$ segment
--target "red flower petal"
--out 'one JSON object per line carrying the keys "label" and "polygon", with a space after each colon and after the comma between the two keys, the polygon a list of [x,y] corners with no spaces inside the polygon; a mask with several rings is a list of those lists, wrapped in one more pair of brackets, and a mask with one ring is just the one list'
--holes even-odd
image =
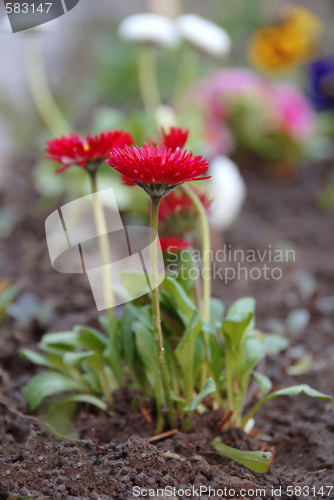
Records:
{"label": "red flower petal", "polygon": [[[178,189],[173,191],[161,200],[160,204],[159,213],[159,219],[163,221],[167,219],[171,216],[175,216],[182,214],[188,216],[196,216],[196,210],[192,202],[181,190]],[[197,193],[207,213],[210,213],[210,208],[212,201],[208,197],[206,193],[201,193],[193,186],[190,188]]]}
{"label": "red flower petal", "polygon": [[133,137],[127,132],[115,130],[110,132],[105,132],[95,136],[89,134],[86,138],[82,138],[79,134],[72,134],[51,140],[47,142],[46,153],[46,158],[61,164],[62,166],[56,173],[62,172],[72,165],[76,164],[83,168],[87,167],[87,162],[102,161],[107,158],[110,152],[115,148],[121,148],[127,145],[133,144]]}
{"label": "red flower petal", "polygon": [[162,128],[163,139],[161,143],[169,149],[172,149],[172,151],[176,151],[178,149],[183,149],[187,141],[189,133],[189,129],[183,129],[176,127],[172,127],[168,135]]}
{"label": "red flower petal", "polygon": [[192,243],[188,241],[174,237],[160,237],[159,239],[162,252],[167,254],[168,250],[170,250],[176,252],[184,250],[193,247]]}
{"label": "red flower petal", "polygon": [[121,174],[137,184],[175,186],[182,183],[191,181],[204,179],[201,176],[208,171],[209,165],[206,159],[200,156],[193,156],[192,152],[182,151],[179,149],[174,152],[164,146],[159,146],[145,145],[141,147],[136,146],[131,148],[127,146],[123,149],[114,149],[110,154],[109,158],[106,162]]}

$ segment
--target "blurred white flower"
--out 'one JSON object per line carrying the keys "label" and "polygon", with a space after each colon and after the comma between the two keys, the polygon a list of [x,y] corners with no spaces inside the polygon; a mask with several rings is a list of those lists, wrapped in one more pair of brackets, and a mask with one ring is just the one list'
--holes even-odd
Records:
{"label": "blurred white flower", "polygon": [[214,198],[211,208],[210,224],[215,228],[225,230],[230,227],[237,218],[240,212],[246,197],[246,186],[244,181],[239,172],[237,165],[228,158],[224,156],[219,156],[210,161],[210,172],[211,176],[210,183],[210,196]]}
{"label": "blurred white flower", "polygon": [[171,106],[167,105],[161,105],[156,109],[155,114],[156,120],[159,126],[167,130],[168,130],[172,127],[178,126],[177,125],[177,120],[174,109]]}
{"label": "blurred white flower", "polygon": [[178,17],[176,23],[183,38],[201,50],[215,57],[223,57],[231,50],[231,41],[230,37],[224,29],[218,25],[195,14],[185,14]]}
{"label": "blurred white flower", "polygon": [[126,17],[120,24],[118,30],[119,36],[124,40],[134,42],[140,42],[153,43],[164,47],[173,48],[177,47],[180,41],[179,34],[175,23],[166,17],[157,14],[145,13],[140,13]]}

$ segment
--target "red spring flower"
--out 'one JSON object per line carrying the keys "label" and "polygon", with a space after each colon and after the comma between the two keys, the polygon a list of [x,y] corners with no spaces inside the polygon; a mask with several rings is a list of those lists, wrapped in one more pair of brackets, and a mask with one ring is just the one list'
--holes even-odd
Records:
{"label": "red spring flower", "polygon": [[163,145],[167,147],[168,149],[172,149],[172,151],[176,151],[178,149],[183,149],[187,141],[189,133],[189,129],[183,129],[176,127],[171,127],[169,135],[162,129],[163,136],[162,141]]}
{"label": "red spring flower", "polygon": [[180,252],[183,250],[194,247],[192,243],[188,241],[174,237],[160,237],[159,239],[162,252],[166,254],[169,250],[172,252]]}
{"label": "red spring flower", "polygon": [[161,197],[166,195],[177,186],[183,183],[198,180],[207,179],[210,177],[199,177],[208,171],[209,165],[206,159],[201,156],[195,156],[190,152],[178,150],[174,152],[164,146],[159,146],[145,145],[142,147],[135,146],[130,148],[126,145],[124,149],[115,149],[111,151],[109,158],[106,162],[112,167],[131,181],[137,184],[141,187],[151,196]]}
{"label": "red spring flower", "polygon": [[79,134],[72,134],[51,140],[47,142],[46,154],[46,158],[61,164],[63,166],[55,172],[60,173],[72,165],[77,164],[80,168],[85,168],[89,162],[101,162],[106,159],[111,151],[116,148],[122,148],[126,145],[130,146],[134,142],[132,136],[127,132],[115,130],[110,132],[105,132],[95,136],[89,134],[86,138],[82,138]]}
{"label": "red spring flower", "polygon": [[[159,145],[163,145],[170,149],[174,152],[178,149],[183,149],[187,141],[189,133],[189,129],[182,129],[178,127],[171,127],[170,132],[166,133],[162,127],[162,133],[158,135]],[[148,141],[150,145],[154,146],[158,145],[153,139],[149,138]]]}
{"label": "red spring flower", "polygon": [[[180,190],[174,190],[167,196],[162,199],[160,204],[159,215],[159,219],[163,221],[167,219],[171,216],[177,216],[181,214],[188,216],[196,216],[196,211],[193,204],[185,194]],[[195,187],[191,186],[191,189],[194,190],[199,197],[207,213],[210,213],[210,208],[213,200],[209,199],[206,193],[200,193]]]}
{"label": "red spring flower", "polygon": [[[174,152],[178,149],[183,149],[187,141],[189,133],[189,129],[183,129],[176,127],[171,127],[169,134],[168,135],[162,127],[162,134],[159,138],[160,145],[166,146],[166,147]],[[133,182],[124,175],[121,176],[121,177],[124,184],[128,186],[135,186],[137,183]],[[148,139],[149,143],[152,146],[156,147],[157,145],[152,139]]]}

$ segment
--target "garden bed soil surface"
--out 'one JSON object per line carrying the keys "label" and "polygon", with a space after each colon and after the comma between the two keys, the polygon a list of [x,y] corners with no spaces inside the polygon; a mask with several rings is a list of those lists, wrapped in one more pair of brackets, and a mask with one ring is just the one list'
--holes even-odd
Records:
{"label": "garden bed soil surface", "polygon": [[[248,436],[239,430],[226,432],[214,430],[222,417],[221,410],[211,411],[195,418],[187,436],[179,432],[157,442],[148,440],[154,433],[154,422],[147,422],[141,412],[132,412],[133,391],[118,390],[115,394],[116,405],[113,417],[81,407],[76,422],[77,439],[55,438],[29,411],[20,391],[37,369],[19,357],[21,347],[35,348],[44,328],[33,320],[29,328],[8,317],[0,327],[0,498],[7,498],[7,494],[42,496],[52,498],[126,499],[133,498],[133,486],[155,490],[169,486],[177,488],[170,498],[188,498],[178,490],[195,487],[194,495],[201,485],[222,492],[211,493],[211,498],[255,498],[334,498],[334,404],[301,396],[293,398],[280,397],[268,403],[258,412],[254,430]],[[241,249],[265,250],[269,248],[293,248],[296,253],[295,261],[267,265],[283,269],[283,279],[243,279],[231,281],[227,284],[216,278],[213,292],[229,306],[236,298],[251,295],[257,300],[257,327],[269,332],[272,320],[284,321],[290,311],[302,308],[310,311],[311,321],[305,330],[291,339],[291,347],[286,353],[268,358],[259,368],[272,379],[274,389],[304,383],[334,396],[334,301],[322,300],[334,295],[334,222],[333,212],[322,212],[316,199],[333,173],[333,163],[305,167],[294,179],[283,181],[261,175],[250,169],[242,171],[248,185],[248,198],[239,221],[225,236],[224,244]],[[48,213],[60,205],[59,201],[44,214],[38,210],[38,198],[28,173],[32,166],[17,160],[18,168],[10,169],[0,196],[1,205],[16,214],[16,221],[1,243],[0,269],[3,277],[19,282],[23,290],[35,293],[42,300],[49,298],[56,309],[47,331],[69,330],[75,324],[89,324],[96,327],[96,310],[86,277],[60,274],[52,270],[44,237],[44,221]],[[225,443],[240,449],[272,451],[274,458],[267,474],[256,474],[215,452],[209,443],[219,434]],[[304,355],[309,360],[303,373],[292,376],[291,367]],[[305,291],[311,275],[315,281],[314,288],[309,295]],[[263,265],[247,263],[248,268]],[[222,238],[216,235],[215,240],[223,244]]]}

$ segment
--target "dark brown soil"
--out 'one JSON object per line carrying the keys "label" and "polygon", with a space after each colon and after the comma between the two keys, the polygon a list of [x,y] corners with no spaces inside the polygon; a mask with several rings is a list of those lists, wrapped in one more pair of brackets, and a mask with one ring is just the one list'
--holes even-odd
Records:
{"label": "dark brown soil", "polygon": [[[78,441],[61,440],[49,435],[36,418],[30,415],[20,389],[35,372],[35,367],[20,358],[17,352],[24,346],[34,347],[44,329],[33,321],[29,328],[7,317],[0,328],[0,493],[7,494],[44,496],[52,498],[106,498],[121,499],[134,498],[133,486],[155,490],[169,486],[180,489],[204,486],[224,490],[209,498],[240,498],[246,489],[245,498],[334,498],[334,489],[325,488],[334,484],[334,404],[303,397],[274,399],[257,413],[255,430],[247,436],[241,431],[219,433],[225,443],[246,450],[270,450],[276,456],[267,474],[256,474],[216,453],[209,443],[217,434],[214,429],[221,416],[221,411],[211,411],[195,419],[188,436],[178,432],[169,438],[150,444],[146,439],[154,434],[154,424],[147,423],[141,413],[131,413],[133,394],[129,391],[117,391],[115,415],[111,417],[81,408],[77,418]],[[298,360],[297,351],[290,348],[285,354],[267,359],[260,368],[272,379],[275,389],[304,382],[325,393],[334,395],[334,306],[322,299],[334,295],[334,212],[322,212],[317,203],[317,196],[333,172],[333,164],[306,167],[294,180],[283,181],[258,175],[249,169],[244,171],[249,193],[241,218],[226,236],[225,243],[233,248],[263,250],[270,246],[295,248],[297,261],[278,265],[284,270],[282,280],[235,280],[226,284],[219,281],[214,282],[215,295],[221,297],[227,305],[242,296],[251,295],[257,299],[257,326],[268,331],[273,320],[284,320],[292,310],[303,308],[311,312],[311,320],[306,330],[292,338],[291,345],[311,358],[310,366],[300,375],[291,376],[289,368]],[[51,299],[56,310],[47,331],[67,330],[75,323],[96,325],[96,312],[89,287],[84,277],[59,274],[51,269],[44,236],[44,219],[53,207],[42,213],[38,210],[38,199],[27,173],[29,166],[25,161],[7,178],[7,183],[0,193],[1,206],[16,210],[17,221],[8,238],[1,240],[0,272],[3,276],[20,282],[23,290],[35,293],[39,299]],[[302,285],[302,273],[309,273],[315,280],[314,290],[307,296]],[[188,498],[185,492],[176,491],[169,497],[166,489],[166,498]]]}

